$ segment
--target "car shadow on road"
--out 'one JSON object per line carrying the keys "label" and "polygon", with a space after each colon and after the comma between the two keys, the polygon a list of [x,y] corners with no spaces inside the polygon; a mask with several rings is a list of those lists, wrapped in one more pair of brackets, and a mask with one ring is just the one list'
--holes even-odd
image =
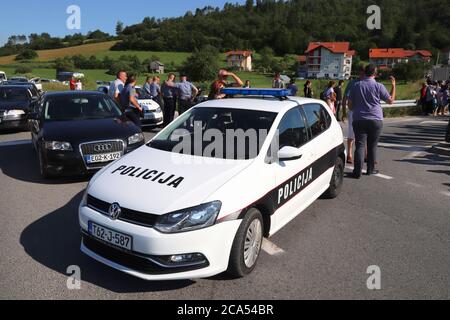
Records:
{"label": "car shadow on road", "polygon": [[57,178],[45,179],[40,175],[38,161],[36,154],[33,150],[31,143],[29,144],[20,144],[0,147],[0,169],[3,173],[5,175],[17,180],[39,184],[69,184],[89,181],[92,175],[88,175],[79,177]]}
{"label": "car shadow on road", "polygon": [[[414,146],[426,146],[434,143],[437,141],[444,141],[446,129],[446,125],[437,126],[408,125],[389,126],[391,128],[396,128],[400,129],[407,130],[407,132],[400,132],[392,133],[384,135],[380,138],[380,143],[386,143],[403,145]],[[404,149],[404,147],[400,145],[399,149]],[[397,148],[393,146],[388,148],[396,149]]]}
{"label": "car shadow on road", "polygon": [[106,266],[94,260],[83,254],[80,250],[81,238],[78,217],[78,207],[82,197],[82,192],[80,192],[68,203],[64,206],[42,217],[25,228],[20,237],[20,242],[27,254],[39,263],[55,271],[65,275],[68,267],[74,265],[79,266],[81,271],[81,281],[90,283],[108,290],[119,293],[157,292],[164,291],[175,290],[189,286],[196,282],[190,281],[168,281],[148,282],[128,275]]}

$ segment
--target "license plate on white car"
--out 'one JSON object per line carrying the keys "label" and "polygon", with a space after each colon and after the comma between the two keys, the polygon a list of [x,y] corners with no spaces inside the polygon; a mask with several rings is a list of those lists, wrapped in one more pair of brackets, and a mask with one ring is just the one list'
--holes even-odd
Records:
{"label": "license plate on white car", "polygon": [[90,235],[105,242],[118,247],[131,251],[132,249],[132,237],[96,224],[92,222],[89,222],[88,227],[88,231]]}
{"label": "license plate on white car", "polygon": [[86,156],[86,161],[88,164],[97,163],[109,162],[114,161],[120,159],[122,155],[121,152],[116,152],[114,153],[102,154],[96,155],[92,155]]}

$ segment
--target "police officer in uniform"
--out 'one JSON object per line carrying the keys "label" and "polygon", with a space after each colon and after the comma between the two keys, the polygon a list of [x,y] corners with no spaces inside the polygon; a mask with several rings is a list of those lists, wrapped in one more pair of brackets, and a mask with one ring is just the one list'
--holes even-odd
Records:
{"label": "police officer in uniform", "polygon": [[161,88],[164,104],[163,114],[164,116],[164,128],[174,120],[176,105],[177,91],[175,82],[175,74],[170,73],[167,80],[163,84]]}
{"label": "police officer in uniform", "polygon": [[191,82],[187,81],[187,77],[184,73],[181,76],[181,82],[177,83],[176,86],[179,92],[179,114],[181,115],[192,107],[193,101],[194,99],[197,95],[199,91]]}

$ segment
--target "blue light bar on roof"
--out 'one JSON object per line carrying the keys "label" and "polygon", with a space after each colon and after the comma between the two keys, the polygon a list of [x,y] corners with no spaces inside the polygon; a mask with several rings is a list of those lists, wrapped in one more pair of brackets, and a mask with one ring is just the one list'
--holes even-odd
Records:
{"label": "blue light bar on roof", "polygon": [[280,97],[284,97],[291,96],[292,94],[291,90],[285,89],[265,89],[249,88],[251,89],[243,88],[224,88],[220,90],[222,94],[230,95],[253,96],[265,96]]}

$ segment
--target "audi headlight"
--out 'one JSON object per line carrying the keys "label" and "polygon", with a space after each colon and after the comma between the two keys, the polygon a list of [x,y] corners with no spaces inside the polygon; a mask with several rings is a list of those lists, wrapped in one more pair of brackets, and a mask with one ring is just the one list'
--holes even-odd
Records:
{"label": "audi headlight", "polygon": [[143,134],[142,133],[138,133],[133,135],[128,138],[128,144],[131,145],[142,142],[145,139]]}
{"label": "audi headlight", "polygon": [[6,115],[17,116],[26,114],[25,113],[25,111],[23,110],[8,110],[6,113]]}
{"label": "audi headlight", "polygon": [[47,141],[46,143],[45,141],[45,147],[47,150],[60,151],[72,151],[73,149],[70,143],[68,142],[51,141]]}
{"label": "audi headlight", "polygon": [[161,216],[158,219],[154,226],[155,229],[163,233],[178,233],[191,231],[206,228],[214,225],[221,208],[222,203],[219,201],[214,201],[214,202],[203,204],[199,206],[178,211]]}

